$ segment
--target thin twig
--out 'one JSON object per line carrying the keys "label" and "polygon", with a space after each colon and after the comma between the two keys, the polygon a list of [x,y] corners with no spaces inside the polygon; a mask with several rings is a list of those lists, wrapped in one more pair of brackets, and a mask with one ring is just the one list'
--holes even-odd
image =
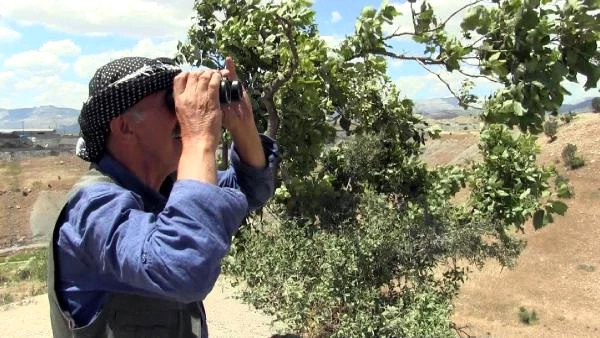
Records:
{"label": "thin twig", "polygon": [[[444,64],[445,60],[443,59],[434,59],[430,57],[418,56],[399,54],[390,51],[384,50],[370,52],[376,55],[388,56],[395,59],[406,60],[419,61],[425,64],[430,65],[440,65]],[[353,59],[361,55],[353,55],[349,60]]]}
{"label": "thin twig", "polygon": [[460,327],[454,323],[451,323],[451,328],[456,332],[459,337],[472,338],[472,336],[465,330],[469,328],[468,325],[462,326]]}
{"label": "thin twig", "polygon": [[484,0],[476,0],[475,2],[465,5],[454,12],[438,27],[444,27],[449,21],[449,20],[460,12],[467,8],[475,5],[483,1]]}
{"label": "thin twig", "polygon": [[[441,77],[441,75],[435,72],[430,69],[422,62],[418,60],[416,60],[421,66],[423,68],[430,73],[436,76],[441,82],[445,84],[445,85],[452,95],[460,101],[460,95],[457,94],[451,87],[448,82]],[[465,103],[465,106],[471,108],[480,110],[484,108],[476,106],[475,106]]]}
{"label": "thin twig", "polygon": [[[435,27],[425,31],[417,33],[420,34],[424,34],[433,32],[444,28],[447,23],[456,15],[468,7],[473,6],[483,1],[484,0],[478,0],[474,2],[466,5],[465,5],[454,12],[449,16],[445,19],[443,23]],[[414,29],[414,33],[408,32],[398,33],[394,32],[394,33],[388,36],[383,38],[383,40],[388,40],[393,38],[402,36],[407,35],[417,35],[415,12],[413,8],[412,1],[410,4],[412,16],[413,25]]]}
{"label": "thin twig", "polygon": [[411,0],[410,5],[411,13],[412,17],[412,21],[415,34],[416,34],[417,28],[416,29],[417,23],[416,25],[415,11],[413,7],[413,3]]}
{"label": "thin twig", "polygon": [[460,69],[457,69],[458,72],[466,76],[476,78],[484,78],[488,80],[497,83],[502,84],[504,83],[500,81],[492,78],[488,76],[481,74],[471,74],[464,71]]}
{"label": "thin twig", "polygon": [[[463,48],[472,48],[479,42],[485,38],[491,33],[493,32],[493,31],[483,35],[479,38],[469,45],[468,45]],[[496,30],[495,28],[494,31]]]}

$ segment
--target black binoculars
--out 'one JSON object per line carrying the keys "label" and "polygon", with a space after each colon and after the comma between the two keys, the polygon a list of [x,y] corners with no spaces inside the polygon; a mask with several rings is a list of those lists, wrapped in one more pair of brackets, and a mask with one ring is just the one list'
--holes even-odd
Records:
{"label": "black binoculars", "polygon": [[243,95],[243,87],[239,80],[235,80],[231,81],[226,78],[222,78],[220,83],[219,94],[219,98],[221,103],[226,103],[237,102],[241,100]]}
{"label": "black binoculars", "polygon": [[[220,103],[224,104],[228,104],[233,102],[237,102],[241,100],[243,95],[243,86],[239,80],[235,80],[231,81],[226,78],[222,78],[220,83],[219,92],[219,97]],[[172,87],[167,89],[166,98],[166,104],[169,109],[173,112],[175,112],[175,107]]]}

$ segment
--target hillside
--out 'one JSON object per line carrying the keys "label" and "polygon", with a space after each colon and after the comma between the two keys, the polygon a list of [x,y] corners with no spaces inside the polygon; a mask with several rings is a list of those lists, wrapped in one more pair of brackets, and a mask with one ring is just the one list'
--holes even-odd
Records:
{"label": "hillside", "polygon": [[[427,118],[436,120],[445,119],[453,119],[459,117],[464,117],[475,116],[479,114],[479,110],[470,108],[466,110],[462,108],[458,105],[458,100],[454,97],[449,97],[447,98],[440,98],[415,101],[415,111]],[[571,112],[578,113],[592,111],[592,98],[590,97],[571,104],[564,103],[560,109],[560,113],[566,113]]]}
{"label": "hillside", "polygon": [[[490,263],[481,271],[475,271],[464,286],[456,303],[455,322],[459,325],[468,327],[465,331],[478,337],[600,337],[600,274],[600,162],[600,114],[581,114],[573,123],[560,126],[557,141],[547,144],[547,137],[541,136],[538,142],[541,148],[539,164],[555,164],[562,174],[569,178],[576,196],[566,201],[570,208],[565,217],[558,217],[554,223],[539,231],[534,231],[530,225],[525,235],[528,245],[514,270],[502,269],[496,263]],[[455,132],[430,143],[425,154],[427,161],[432,164],[461,163],[463,159],[476,156],[477,134]],[[586,161],[586,166],[576,170],[566,170],[559,158],[564,145],[569,142],[578,146],[578,152]],[[529,311],[535,310],[540,322],[530,326],[520,323],[518,315],[521,305]]]}
{"label": "hillside", "polygon": [[50,106],[40,106],[40,107],[13,109],[0,109],[0,129],[41,128],[49,128],[56,129],[62,133],[79,133],[79,128],[77,124],[77,119],[79,115],[79,110],[69,108]]}
{"label": "hillside", "polygon": [[[0,129],[41,128],[52,128],[57,129],[59,133],[66,134],[75,134],[79,133],[79,127],[77,120],[80,110],[69,108],[50,106],[39,106],[41,107],[10,109],[4,109],[0,108]],[[465,110],[458,105],[458,100],[452,96],[448,98],[439,98],[415,101],[415,112],[422,115],[429,120],[434,120],[443,121],[449,125],[451,124],[458,129],[463,130],[464,127],[471,129],[469,123],[464,123],[459,120],[471,120],[479,114],[479,111],[474,109]],[[592,98],[588,98],[574,104],[564,104],[560,111],[564,113],[571,111],[575,112],[590,111]]]}

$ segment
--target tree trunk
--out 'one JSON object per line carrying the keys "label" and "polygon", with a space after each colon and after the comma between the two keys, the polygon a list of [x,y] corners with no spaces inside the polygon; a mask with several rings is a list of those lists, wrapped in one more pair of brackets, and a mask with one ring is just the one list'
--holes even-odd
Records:
{"label": "tree trunk", "polygon": [[[280,118],[274,104],[272,96],[271,97],[263,97],[263,102],[266,108],[268,113],[267,118],[268,116],[266,135],[274,140],[278,139],[279,128],[280,124]],[[280,164],[279,162],[274,166],[273,171],[275,175],[275,187],[278,188],[281,184],[280,169]]]}
{"label": "tree trunk", "polygon": [[266,135],[277,141],[280,122],[280,118],[279,117],[272,98],[266,96],[263,100],[268,113],[268,119]]}

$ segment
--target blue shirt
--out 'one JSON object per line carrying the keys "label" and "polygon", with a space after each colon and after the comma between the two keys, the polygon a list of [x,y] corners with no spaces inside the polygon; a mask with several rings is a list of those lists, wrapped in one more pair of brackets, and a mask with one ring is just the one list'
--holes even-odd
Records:
{"label": "blue shirt", "polygon": [[268,165],[263,169],[254,168],[242,163],[234,146],[231,152],[231,165],[227,170],[218,172],[218,186],[191,180],[178,180],[161,188],[162,194],[145,185],[130,171],[109,155],[104,155],[99,164],[99,170],[115,179],[118,183],[96,183],[83,188],[67,202],[62,218],[56,225],[60,227],[55,248],[59,264],[56,289],[60,301],[73,318],[77,326],[87,325],[95,317],[111,292],[129,293],[190,303],[203,300],[213,287],[220,272],[221,261],[230,248],[232,237],[249,211],[264,205],[274,191],[273,168],[277,159],[277,146],[270,138],[260,135]]}

